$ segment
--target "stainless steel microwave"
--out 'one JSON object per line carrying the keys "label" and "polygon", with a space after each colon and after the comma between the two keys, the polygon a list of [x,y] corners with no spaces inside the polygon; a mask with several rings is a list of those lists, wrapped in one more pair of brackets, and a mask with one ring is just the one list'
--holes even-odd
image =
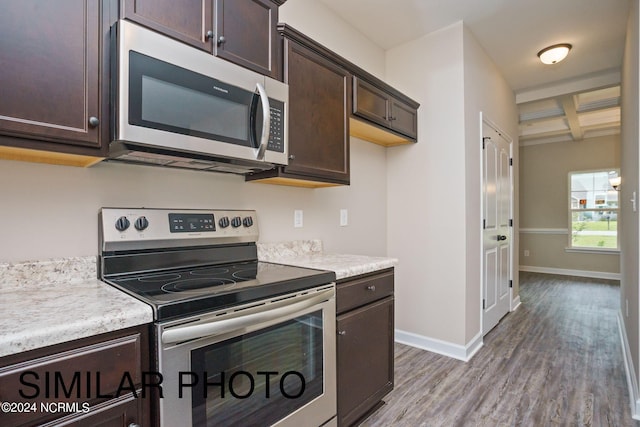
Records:
{"label": "stainless steel microwave", "polygon": [[286,165],[288,157],[288,85],[256,73],[122,19],[117,23],[113,45],[116,51],[112,72],[112,137],[108,157],[113,160],[173,167],[245,174],[270,169],[278,165]]}

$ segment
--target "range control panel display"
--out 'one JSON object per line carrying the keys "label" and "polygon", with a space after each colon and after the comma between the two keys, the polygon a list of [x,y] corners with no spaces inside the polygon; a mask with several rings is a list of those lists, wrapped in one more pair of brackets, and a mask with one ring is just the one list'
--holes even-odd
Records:
{"label": "range control panel display", "polygon": [[214,216],[213,214],[177,213],[168,213],[171,234],[172,233],[201,232],[212,232],[216,230]]}

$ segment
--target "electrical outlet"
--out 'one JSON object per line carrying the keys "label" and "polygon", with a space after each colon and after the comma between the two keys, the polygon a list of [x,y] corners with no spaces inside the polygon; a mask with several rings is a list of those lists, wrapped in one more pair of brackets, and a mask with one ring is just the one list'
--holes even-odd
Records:
{"label": "electrical outlet", "polygon": [[340,209],[340,226],[347,226],[348,224],[348,210],[346,209]]}
{"label": "electrical outlet", "polygon": [[294,228],[302,228],[303,226],[303,211],[301,210],[294,210]]}
{"label": "electrical outlet", "polygon": [[527,249],[525,249],[524,252],[524,257],[526,257],[530,256],[530,251]]}

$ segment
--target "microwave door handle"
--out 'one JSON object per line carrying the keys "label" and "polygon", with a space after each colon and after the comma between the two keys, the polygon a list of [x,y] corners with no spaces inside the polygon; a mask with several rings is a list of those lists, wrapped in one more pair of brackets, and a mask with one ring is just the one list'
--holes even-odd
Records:
{"label": "microwave door handle", "polygon": [[270,106],[268,97],[266,92],[262,84],[257,83],[256,87],[260,96],[263,113],[262,133],[260,140],[260,144],[258,148],[256,156],[257,160],[263,160],[266,150],[268,142],[270,131],[270,124],[271,120],[270,113]]}

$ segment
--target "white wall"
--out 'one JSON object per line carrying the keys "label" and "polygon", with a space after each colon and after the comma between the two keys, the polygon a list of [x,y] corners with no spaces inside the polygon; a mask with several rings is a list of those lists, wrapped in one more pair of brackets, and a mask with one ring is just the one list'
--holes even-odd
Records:
{"label": "white wall", "polygon": [[[262,241],[276,241],[306,238],[322,238],[328,251],[356,253],[381,256],[386,254],[386,150],[382,147],[353,138],[351,144],[351,186],[316,190],[248,183],[240,176],[109,163],[102,163],[88,169],[8,161],[0,161],[0,262],[97,255],[97,213],[101,206],[128,206],[195,208],[244,208],[257,210]],[[282,6],[282,19],[363,67],[370,67],[373,73],[384,73],[384,53],[318,2],[307,0],[294,0]],[[293,229],[293,209],[304,209],[304,229]],[[339,211],[342,207],[349,210],[349,227],[339,227]]]}
{"label": "white wall", "polygon": [[[482,157],[481,143],[482,135],[480,120],[480,111],[485,120],[490,120],[506,136],[512,140],[513,173],[514,181],[513,208],[514,230],[518,228],[518,175],[519,161],[518,136],[518,112],[515,100],[515,95],[499,70],[468,28],[464,27],[464,63],[465,131],[466,153],[465,161],[466,183],[465,199],[467,203],[466,214],[466,264],[467,268],[466,283],[466,343],[481,331],[481,287],[479,281],[481,276],[482,258],[480,249],[482,244],[481,221],[483,217],[481,206],[481,190],[480,186]],[[512,232],[512,248],[514,255],[514,265],[512,274],[514,298],[519,293],[518,266],[517,256],[519,239],[517,233]]]}
{"label": "white wall", "polygon": [[387,51],[387,74],[389,83],[411,96],[420,103],[418,122],[419,141],[414,146],[390,148],[388,152],[388,254],[400,258],[400,264],[396,269],[396,329],[434,339],[461,344],[465,342],[464,307],[465,269],[465,239],[466,205],[464,196],[465,180],[463,31],[459,23]]}
{"label": "white wall", "polygon": [[385,67],[384,50],[370,41],[364,35],[348,24],[340,17],[317,0],[292,0],[286,2],[279,10],[279,20],[292,26],[317,42],[328,48],[376,76],[384,80],[385,74]]}
{"label": "white wall", "polygon": [[[640,375],[640,349],[639,266],[639,246],[640,228],[638,212],[633,212],[630,201],[633,192],[638,193],[640,185],[639,171],[640,167],[640,153],[638,145],[640,138],[639,120],[640,116],[640,9],[637,0],[632,0],[629,16],[622,70],[621,128],[621,172],[622,182],[620,188],[620,223],[621,267],[621,309],[620,318],[624,323],[624,330],[628,341],[632,367],[636,375]],[[640,396],[638,385],[640,378],[636,376],[633,393],[636,400]],[[636,402],[634,409],[636,416],[640,416],[640,403]]]}
{"label": "white wall", "polygon": [[480,332],[481,248],[480,173],[481,143],[480,110],[484,112],[517,142],[517,115],[514,95],[499,71],[469,31],[461,22],[387,51],[387,76],[389,83],[410,94],[421,104],[419,112],[419,141],[415,146],[394,148],[388,151],[388,246],[390,255],[399,257],[401,261],[396,271],[396,328],[423,338],[425,344],[443,342],[451,348],[467,347]]}

